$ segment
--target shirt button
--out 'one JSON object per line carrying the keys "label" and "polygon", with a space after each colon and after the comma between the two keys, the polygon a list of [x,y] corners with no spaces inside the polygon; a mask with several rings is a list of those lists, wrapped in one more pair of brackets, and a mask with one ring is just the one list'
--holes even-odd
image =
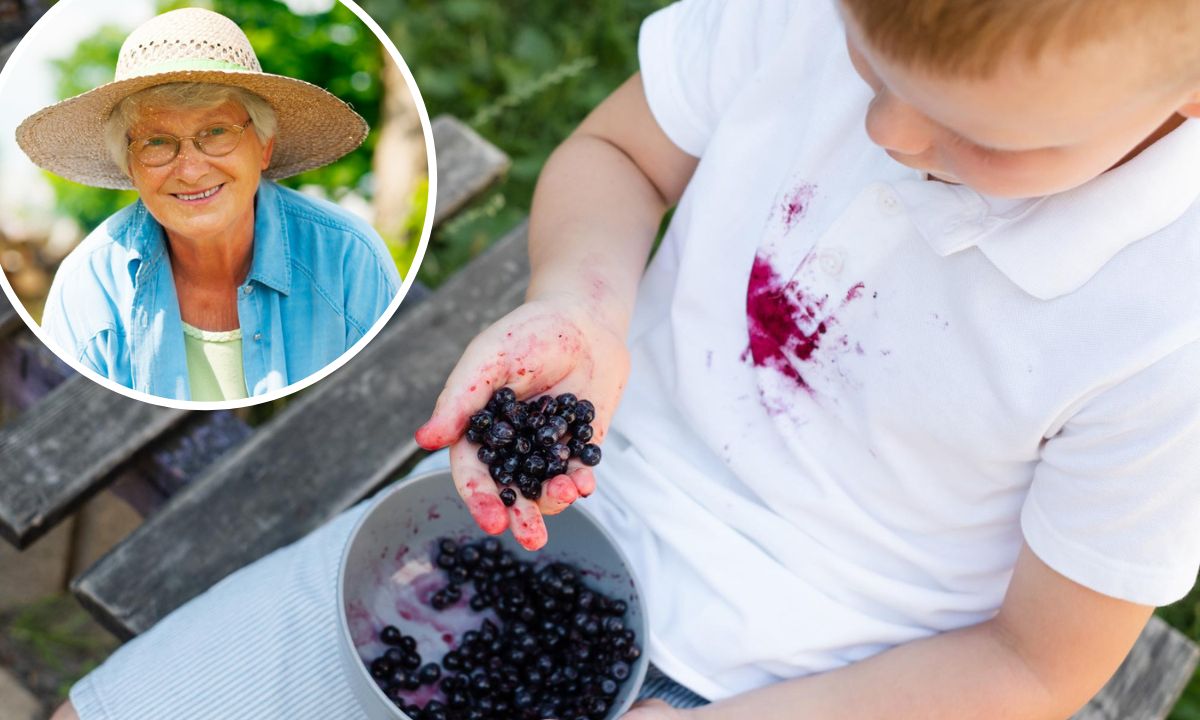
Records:
{"label": "shirt button", "polygon": [[876,192],[876,200],[878,208],[886,215],[893,216],[900,214],[902,210],[901,204],[899,199],[891,189],[885,186],[880,186]]}
{"label": "shirt button", "polygon": [[253,290],[253,286],[249,285],[243,286],[243,294],[247,296],[251,294]]}
{"label": "shirt button", "polygon": [[257,342],[261,341],[262,337],[262,333],[261,332],[257,332],[253,335],[253,339]]}
{"label": "shirt button", "polygon": [[840,250],[828,249],[822,251],[818,256],[818,265],[822,271],[831,276],[836,277],[841,274],[844,266],[844,252]]}

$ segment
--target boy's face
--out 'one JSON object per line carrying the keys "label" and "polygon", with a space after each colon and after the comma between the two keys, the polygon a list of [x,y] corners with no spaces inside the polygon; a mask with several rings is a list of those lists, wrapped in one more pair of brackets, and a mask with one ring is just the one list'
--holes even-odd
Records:
{"label": "boy's face", "polygon": [[1200,83],[1187,86],[1150,81],[1154,76],[1142,45],[1116,39],[1082,47],[1065,55],[1050,48],[1039,63],[1003,62],[994,76],[985,80],[940,77],[901,66],[872,51],[846,13],[847,43],[855,69],[876,93],[866,116],[867,135],[899,162],[947,182],[964,184],[982,193],[1002,197],[1040,197],[1077,187],[1128,159],[1191,116],[1200,115]]}

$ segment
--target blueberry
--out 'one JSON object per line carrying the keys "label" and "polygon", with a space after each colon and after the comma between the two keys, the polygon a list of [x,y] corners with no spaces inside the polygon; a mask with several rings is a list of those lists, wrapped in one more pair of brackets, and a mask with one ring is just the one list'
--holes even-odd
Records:
{"label": "blueberry", "polygon": [[595,409],[593,404],[587,400],[580,400],[576,406],[576,421],[582,423],[589,424],[595,419]]}
{"label": "blueberry", "polygon": [[500,491],[500,498],[506,507],[511,507],[516,501],[516,492],[511,487],[507,487]]}
{"label": "blueberry", "polygon": [[545,477],[549,479],[557,476],[566,473],[568,466],[566,461],[555,458],[547,462]]}
{"label": "blueberry", "polygon": [[499,482],[501,475],[505,473],[502,463],[496,463],[489,466],[489,474],[493,480]]}
{"label": "blueberry", "polygon": [[370,669],[373,676],[377,674],[385,675],[391,672],[393,666],[382,656],[372,661]]}
{"label": "blueberry", "polygon": [[514,440],[512,446],[517,455],[526,455],[532,451],[533,447],[533,442],[529,436],[523,435],[519,435]]}
{"label": "blueberry", "polygon": [[571,457],[578,457],[585,444],[581,441],[573,438],[567,441],[567,446]]}
{"label": "blueberry", "polygon": [[474,444],[480,444],[484,442],[486,438],[485,432],[471,428],[466,431],[465,436],[468,441]]}
{"label": "blueberry", "polygon": [[577,403],[577,397],[571,393],[564,393],[557,396],[556,401],[560,409],[574,407]]}
{"label": "blueberry", "polygon": [[443,554],[455,555],[458,550],[458,544],[453,538],[443,538],[438,541],[438,550]]}
{"label": "blueberry", "polygon": [[588,466],[595,466],[600,462],[602,453],[599,446],[592,444],[587,444],[580,450],[579,457],[581,462]]}
{"label": "blueberry", "polygon": [[440,679],[441,673],[441,669],[439,665],[435,663],[429,663],[419,668],[417,675],[420,683],[424,685],[431,685],[435,683]]}
{"label": "blueberry", "polygon": [[520,487],[522,493],[527,499],[536,501],[542,496],[542,484],[536,481],[526,486]]}
{"label": "blueberry", "polygon": [[415,638],[408,636],[404,636],[399,643],[399,647],[406,652],[410,653],[415,652],[417,645]]}
{"label": "blueberry", "polygon": [[540,454],[531,454],[526,457],[522,465],[523,471],[528,475],[536,479],[540,479],[545,476],[546,472],[547,462]]}
{"label": "blueberry", "polygon": [[499,554],[502,548],[500,541],[495,538],[490,537],[485,539],[479,544],[479,548],[482,554],[486,557],[493,557]]}
{"label": "blueberry", "polygon": [[513,484],[515,480],[515,476],[511,473],[502,473],[495,481],[501,485],[506,486]]}
{"label": "blueberry", "polygon": [[570,431],[573,437],[585,443],[591,440],[595,431],[591,425],[582,423],[577,423],[573,426],[572,426]]}
{"label": "blueberry", "polygon": [[556,443],[560,436],[556,433],[555,428],[550,425],[545,425],[536,431],[534,437],[535,441],[539,446],[548,447]]}
{"label": "blueberry", "polygon": [[505,404],[516,400],[516,396],[514,391],[507,387],[502,387],[493,393],[492,401],[501,406]]}
{"label": "blueberry", "polygon": [[522,403],[513,403],[505,407],[505,416],[514,428],[520,429],[527,425],[529,417],[528,409]]}
{"label": "blueberry", "polygon": [[459,556],[460,562],[465,566],[472,567],[478,563],[481,557],[479,549],[473,545],[466,545],[460,549]]}
{"label": "blueberry", "polygon": [[477,457],[479,461],[487,465],[493,464],[496,460],[498,456],[498,451],[494,448],[483,444],[477,451]]}
{"label": "blueberry", "polygon": [[397,647],[391,647],[386,650],[383,657],[394,667],[399,666],[406,654],[403,650]]}
{"label": "blueberry", "polygon": [[494,420],[493,414],[489,411],[485,409],[472,415],[469,420],[469,427],[482,432],[488,430]]}
{"label": "blueberry", "polygon": [[500,421],[493,424],[488,431],[485,439],[488,445],[495,447],[501,447],[510,444],[516,435],[515,428],[509,423],[504,421]]}
{"label": "blueberry", "polygon": [[557,458],[565,462],[571,459],[571,450],[566,443],[555,443],[546,449],[546,454],[553,458]]}
{"label": "blueberry", "polygon": [[521,466],[523,460],[519,457],[514,455],[506,458],[501,464],[502,471],[505,473],[513,474],[517,473]]}
{"label": "blueberry", "polygon": [[398,645],[402,637],[402,633],[395,626],[387,625],[380,631],[380,640],[384,643],[390,645]]}

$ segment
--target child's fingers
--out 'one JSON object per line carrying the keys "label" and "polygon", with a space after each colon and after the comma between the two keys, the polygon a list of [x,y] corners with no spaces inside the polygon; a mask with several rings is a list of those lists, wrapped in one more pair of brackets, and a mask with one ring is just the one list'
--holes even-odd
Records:
{"label": "child's fingers", "polygon": [[503,386],[507,378],[507,365],[493,358],[484,363],[467,363],[466,354],[451,373],[437,401],[432,416],[415,434],[416,441],[423,449],[434,450],[445,447],[459,438],[465,433],[470,416],[485,406],[495,390]]}
{"label": "child's fingers", "polygon": [[542,514],[538,508],[537,504],[518,493],[516,501],[512,507],[508,508],[508,519],[514,537],[522,547],[531,551],[540,549],[547,543],[548,535]]}
{"label": "child's fingers", "polygon": [[499,496],[499,490],[485,468],[476,458],[476,450],[472,444],[464,439],[455,442],[450,451],[451,473],[457,490],[467,507],[470,513],[482,530],[493,535],[501,533],[509,526],[509,514]]}
{"label": "child's fingers", "polygon": [[595,490],[596,486],[596,482],[594,474],[591,468],[587,466],[581,466],[570,470],[569,476],[577,488],[580,497],[589,497]]}
{"label": "child's fingers", "polygon": [[559,513],[580,497],[577,487],[572,479],[564,474],[552,478],[544,484],[541,497],[538,501],[538,506],[544,516],[555,515]]}

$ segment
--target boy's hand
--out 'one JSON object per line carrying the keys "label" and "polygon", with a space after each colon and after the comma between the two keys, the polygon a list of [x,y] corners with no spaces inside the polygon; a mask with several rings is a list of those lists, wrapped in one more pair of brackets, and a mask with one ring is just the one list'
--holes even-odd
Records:
{"label": "boy's hand", "polygon": [[596,410],[592,443],[599,444],[604,438],[629,373],[629,358],[623,336],[594,319],[596,314],[587,298],[561,295],[528,301],[484,331],[471,342],[449,377],[429,421],[416,432],[417,443],[428,451],[450,446],[451,471],[458,491],[475,520],[486,533],[499,534],[509,526],[521,546],[534,551],[548,541],[543,516],[559,513],[579,497],[591,494],[596,486],[592,470],[573,459],[566,474],[549,479],[538,502],[530,501],[519,494],[516,503],[507,509],[499,498],[499,488],[476,456],[477,447],[463,438],[470,416],[485,406],[494,391],[508,385],[520,399],[569,392],[593,402]]}

